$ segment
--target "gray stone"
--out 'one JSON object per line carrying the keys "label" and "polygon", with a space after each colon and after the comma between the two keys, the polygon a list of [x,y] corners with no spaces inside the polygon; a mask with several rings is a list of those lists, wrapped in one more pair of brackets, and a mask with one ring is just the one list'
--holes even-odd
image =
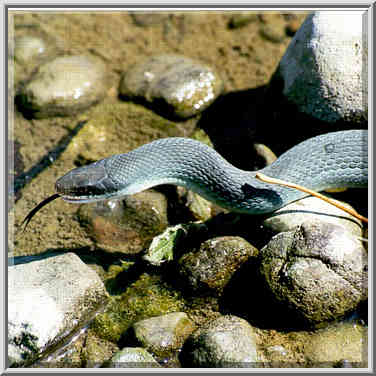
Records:
{"label": "gray stone", "polygon": [[[201,112],[211,104],[223,90],[223,82],[217,73],[211,68],[201,63],[180,55],[160,55],[151,57],[147,60],[136,65],[123,75],[120,85],[120,94],[125,97],[134,98],[141,97],[149,103],[158,102],[159,110],[171,115],[182,118],[190,117]],[[161,108],[162,102],[164,109]]]}
{"label": "gray stone", "polygon": [[156,368],[161,367],[158,362],[154,359],[152,355],[143,348],[139,347],[125,347],[114,355],[109,363],[105,365],[108,368]]}
{"label": "gray stone", "polygon": [[30,112],[37,118],[72,115],[100,101],[104,96],[107,89],[105,65],[97,58],[81,55],[77,56],[66,56],[58,57],[40,66],[30,80],[21,90],[19,100],[21,107]]}
{"label": "gray stone", "polygon": [[[280,232],[293,230],[295,227],[304,223],[315,222],[329,223],[340,226],[356,237],[360,237],[362,233],[362,226],[360,220],[348,213],[318,198],[310,196],[294,202],[274,212],[267,218],[263,221],[263,225],[277,233]],[[349,209],[354,209],[346,203],[337,201]]]}
{"label": "gray stone", "polygon": [[257,366],[258,358],[256,343],[256,335],[251,325],[243,319],[229,315],[220,317],[212,321],[192,334],[188,340],[187,347],[182,350],[186,352],[183,355],[189,366],[198,367],[207,367],[250,368]]}
{"label": "gray stone", "polygon": [[233,236],[224,236],[210,239],[201,244],[200,248],[184,254],[178,261],[178,273],[187,284],[195,291],[217,295],[221,295],[224,289],[236,271],[251,257],[256,257],[259,251],[242,238]]}
{"label": "gray stone", "polygon": [[102,282],[96,273],[82,262],[78,256],[72,253],[61,254],[43,259],[31,261],[27,263],[10,266],[8,270],[9,287],[8,292],[8,358],[11,365],[28,363],[47,350],[61,341],[76,329],[88,321],[107,300],[108,295]]}
{"label": "gray stone", "polygon": [[359,303],[367,298],[367,255],[361,241],[341,227],[333,224],[320,222],[303,224],[291,231],[278,234],[261,250],[260,255],[261,263],[260,272],[276,299],[294,309],[297,316],[305,320],[306,324],[313,325],[339,318],[355,308]]}
{"label": "gray stone", "polygon": [[300,112],[310,115],[317,119],[331,123],[341,120],[363,123],[368,117],[367,92],[367,58],[368,54],[367,45],[363,43],[366,39],[363,12],[338,12],[323,11],[310,14],[295,35],[280,62],[277,73],[284,81],[283,94],[290,102],[295,104]]}
{"label": "gray stone", "polygon": [[133,327],[134,334],[139,343],[148,350],[160,357],[166,357],[171,355],[179,350],[188,336],[192,333],[195,328],[194,325],[185,312],[175,312],[168,314],[139,321],[134,324]]}

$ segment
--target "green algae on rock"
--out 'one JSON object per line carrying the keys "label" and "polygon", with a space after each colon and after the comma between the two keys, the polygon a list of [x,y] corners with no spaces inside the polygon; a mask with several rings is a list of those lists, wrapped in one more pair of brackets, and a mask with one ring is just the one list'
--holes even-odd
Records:
{"label": "green algae on rock", "polygon": [[113,342],[117,343],[125,331],[134,323],[140,320],[151,317],[184,310],[185,302],[178,292],[172,290],[163,282],[161,277],[150,275],[144,272],[137,281],[131,284],[124,292],[119,294],[119,290],[123,289],[123,282],[119,281],[120,285],[116,288],[114,286],[110,292],[110,300],[105,312],[96,316],[93,322],[92,327],[99,337],[104,338]]}

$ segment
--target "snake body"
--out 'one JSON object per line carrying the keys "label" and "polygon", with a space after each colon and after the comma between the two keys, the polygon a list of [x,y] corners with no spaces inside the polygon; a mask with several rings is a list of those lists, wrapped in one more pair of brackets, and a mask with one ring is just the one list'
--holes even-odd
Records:
{"label": "snake body", "polygon": [[[125,154],[118,154],[85,166],[78,167],[57,180],[55,188],[58,194],[66,201],[80,203],[111,199],[133,194],[160,184],[171,184],[183,186],[194,191],[209,200],[232,211],[251,214],[263,214],[272,212],[290,203],[307,195],[300,191],[282,186],[264,183],[255,178],[255,172],[240,170],[229,163],[213,149],[197,141],[186,138],[166,138],[151,142]],[[275,162],[259,171],[268,176],[299,184],[316,191],[341,187],[366,187],[368,182],[368,132],[364,130],[351,130],[328,133],[309,139],[295,146],[280,156]]]}

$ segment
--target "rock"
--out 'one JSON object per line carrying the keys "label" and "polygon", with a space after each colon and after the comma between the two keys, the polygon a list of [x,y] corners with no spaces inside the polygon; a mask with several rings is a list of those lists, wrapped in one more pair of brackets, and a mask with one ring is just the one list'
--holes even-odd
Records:
{"label": "rock", "polygon": [[286,31],[286,35],[292,38],[299,29],[301,25],[301,21],[300,23],[299,20],[295,19],[291,19],[286,26],[285,31]]}
{"label": "rock", "polygon": [[[184,299],[178,291],[174,290],[162,280],[161,273],[144,273],[138,277],[139,271],[128,269],[123,273],[119,273],[114,279],[106,281],[106,286],[110,291],[112,298],[106,308],[106,311],[96,316],[91,326],[98,336],[114,343],[118,343],[120,348],[130,345],[122,340],[130,327],[136,322],[148,318],[181,311],[186,307]],[[134,283],[129,283],[130,278],[138,278]]]}
{"label": "rock", "polygon": [[183,281],[192,289],[197,292],[217,295],[221,295],[224,289],[235,273],[250,257],[256,257],[258,253],[257,249],[255,248],[242,238],[233,236],[224,236],[210,239],[201,244],[200,248],[184,254],[178,261],[178,272]]}
{"label": "rock", "polygon": [[368,367],[368,338],[367,327],[363,326],[358,323],[346,321],[331,325],[325,329],[321,329],[312,333],[309,341],[305,344],[304,353],[306,360],[310,366],[319,368],[323,367],[328,368],[338,367],[342,368],[353,367]]}
{"label": "rock", "polygon": [[367,91],[367,60],[368,52],[367,47],[364,43],[365,37],[363,12],[337,13],[324,11],[311,13],[307,18],[295,35],[280,62],[276,75],[283,80],[283,94],[288,101],[296,106],[299,111],[315,118],[329,123],[333,123],[341,120],[347,122],[366,123],[368,118]]}
{"label": "rock", "polygon": [[305,324],[315,325],[342,317],[348,312],[355,309],[358,304],[367,298],[367,255],[360,240],[341,227],[333,224],[317,222],[319,223],[304,223],[293,230],[276,235],[260,252],[260,273],[264,278],[269,288],[277,300],[288,305]]}
{"label": "rock", "polygon": [[174,353],[180,350],[187,337],[192,333],[195,328],[194,325],[185,312],[175,312],[164,315],[150,318],[139,321],[134,324],[132,328],[134,337],[141,346],[161,358],[170,357]]}
{"label": "rock", "polygon": [[205,221],[211,218],[212,212],[212,203],[196,193],[183,187],[178,186],[176,189],[179,203],[184,206],[188,210],[190,215],[192,216],[192,220],[201,221]]}
{"label": "rock", "polygon": [[266,348],[266,351],[269,361],[274,362],[281,362],[279,363],[285,362],[288,358],[289,352],[284,346],[280,345],[273,345],[275,346],[270,346]]}
{"label": "rock", "polygon": [[16,38],[15,43],[15,49],[14,53],[15,59],[19,62],[25,63],[35,57],[44,53],[46,49],[46,44],[41,38],[35,37],[28,35]]}
{"label": "rock", "polygon": [[77,56],[66,56],[58,57],[40,66],[35,73],[22,89],[18,97],[18,102],[21,110],[31,113],[34,117],[41,118],[57,116],[69,116],[86,109],[92,105],[100,101],[104,96],[107,90],[105,65],[97,58],[81,55]]}
{"label": "rock", "polygon": [[184,367],[206,367],[253,368],[258,359],[256,344],[256,336],[253,328],[243,319],[229,315],[220,317],[210,322],[210,323],[194,332],[189,338],[183,348],[181,356],[184,361]]}
{"label": "rock", "polygon": [[58,44],[55,38],[43,31],[39,25],[33,24],[28,25],[16,26],[12,35],[8,42],[9,50],[9,54],[12,59],[10,66],[15,70],[16,76],[14,81],[17,86],[20,81],[27,80],[32,72],[43,63],[54,58],[59,52]]}
{"label": "rock", "polygon": [[201,112],[211,104],[223,90],[223,83],[220,77],[212,68],[184,56],[167,54],[152,57],[142,63],[136,65],[123,75],[120,85],[120,94],[126,98],[141,98],[147,102],[155,105],[155,109],[166,115],[172,115],[173,117],[188,118]]}
{"label": "rock", "polygon": [[265,165],[269,165],[273,163],[277,158],[277,157],[274,153],[270,148],[263,144],[258,143],[254,143],[253,146],[258,156],[261,157],[265,164]]}
{"label": "rock", "polygon": [[108,295],[102,282],[96,273],[82,262],[79,257],[72,253],[66,253],[43,259],[39,256],[24,263],[8,267],[8,279],[9,283],[8,298],[8,358],[11,366],[17,365],[28,364],[68,336],[89,320],[107,300]]}
{"label": "rock", "polygon": [[[84,363],[81,367],[90,368],[96,368],[109,360],[115,352],[120,351],[117,345],[112,342],[104,339],[97,336],[92,329],[88,329],[85,336],[83,340],[83,346],[79,350],[80,357]],[[69,359],[70,354],[68,351],[66,355]]]}
{"label": "rock", "polygon": [[279,26],[281,25],[266,24],[268,25],[263,25],[260,29],[260,35],[266,40],[275,43],[279,43],[283,42],[286,36],[285,31]]}
{"label": "rock", "polygon": [[154,359],[152,355],[143,348],[139,347],[125,347],[120,351],[115,354],[108,363],[105,363],[104,367],[113,368],[156,368],[161,367],[158,362]]}
{"label": "rock", "polygon": [[254,12],[243,11],[245,12],[241,12],[233,14],[230,19],[229,23],[229,27],[232,29],[239,28],[248,25],[249,23],[256,22],[258,18],[258,14]]}
{"label": "rock", "polygon": [[[310,196],[293,202],[282,208],[274,212],[267,218],[263,221],[263,225],[277,233],[280,232],[293,230],[297,226],[306,223],[314,222],[331,223],[342,227],[355,236],[361,236],[362,232],[362,226],[360,221],[346,212],[318,198]],[[343,202],[341,202],[345,207],[353,209],[351,206]]]}
{"label": "rock", "polygon": [[128,254],[138,253],[142,250],[149,244],[153,237],[161,233],[168,226],[167,209],[167,202],[165,196],[157,191],[149,190],[131,196],[127,196],[124,200],[112,200],[81,205],[78,214],[81,222],[87,226],[88,231],[98,245],[110,252],[120,252]]}

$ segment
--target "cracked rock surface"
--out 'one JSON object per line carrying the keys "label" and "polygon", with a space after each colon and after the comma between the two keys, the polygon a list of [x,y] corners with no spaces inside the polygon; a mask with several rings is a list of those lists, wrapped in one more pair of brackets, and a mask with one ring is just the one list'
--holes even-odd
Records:
{"label": "cracked rock surface", "polygon": [[299,316],[310,325],[339,318],[356,307],[358,303],[367,298],[367,255],[361,241],[339,226],[333,224],[317,223],[304,223],[293,230],[276,235],[260,252],[261,264],[260,271],[277,300],[287,304],[296,311]]}

